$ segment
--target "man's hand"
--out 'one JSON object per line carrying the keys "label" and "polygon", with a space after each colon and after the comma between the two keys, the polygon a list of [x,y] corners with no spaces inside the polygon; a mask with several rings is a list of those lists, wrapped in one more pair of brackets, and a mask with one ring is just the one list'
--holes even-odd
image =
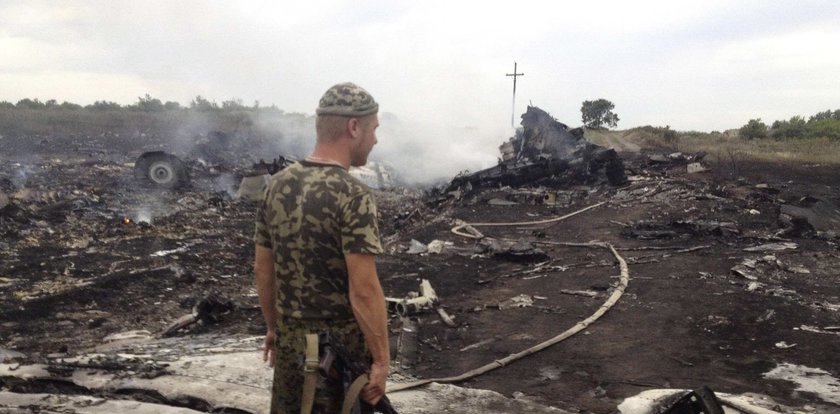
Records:
{"label": "man's hand", "polygon": [[365,385],[360,393],[360,398],[364,401],[372,405],[376,405],[385,394],[387,373],[388,373],[388,366],[376,363],[373,363],[371,367],[369,375],[369,382]]}
{"label": "man's hand", "polygon": [[387,325],[387,311],[384,295],[376,273],[375,256],[368,254],[345,254],[349,281],[349,295],[352,308],[357,321],[363,333],[373,361],[370,371],[368,384],[363,388],[360,396],[363,400],[371,404],[377,403],[385,393],[385,385],[390,359]]}
{"label": "man's hand", "polygon": [[263,359],[269,363],[269,366],[273,367],[275,360],[275,342],[276,336],[275,332],[276,322],[276,284],[274,272],[273,250],[264,246],[257,245],[255,252],[255,262],[254,266],[256,286],[260,305],[267,328],[264,346]]}
{"label": "man's hand", "polygon": [[269,367],[274,367],[275,363],[276,350],[275,343],[276,335],[273,329],[269,329],[266,334],[264,342],[264,349],[263,358],[264,362],[268,362]]}

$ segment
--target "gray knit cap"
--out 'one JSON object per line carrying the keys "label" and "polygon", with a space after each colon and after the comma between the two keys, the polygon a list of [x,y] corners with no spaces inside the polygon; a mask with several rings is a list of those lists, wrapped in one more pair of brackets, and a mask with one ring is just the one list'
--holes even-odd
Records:
{"label": "gray knit cap", "polygon": [[347,82],[335,85],[328,89],[320,99],[318,108],[316,110],[317,115],[333,115],[351,117],[360,117],[378,112],[379,105],[367,91],[355,84]]}

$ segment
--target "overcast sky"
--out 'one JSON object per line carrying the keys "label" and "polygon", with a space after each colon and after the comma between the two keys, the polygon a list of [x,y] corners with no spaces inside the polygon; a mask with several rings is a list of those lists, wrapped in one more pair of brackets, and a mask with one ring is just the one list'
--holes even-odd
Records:
{"label": "overcast sky", "polygon": [[335,83],[351,80],[371,91],[383,110],[399,119],[470,130],[488,130],[509,137],[512,103],[512,73],[515,60],[524,76],[517,81],[516,123],[530,101],[568,125],[579,126],[581,101],[603,98],[613,101],[621,129],[650,124],[684,130],[712,131],[739,127],[752,117],[771,121],[840,107],[840,1],[504,1],[206,1],[74,1],[0,0],[0,100],[15,101],[26,97],[88,104],[99,99],[131,104],[145,94],[186,104],[197,95],[219,102],[236,97],[246,103],[274,104],[288,112],[312,113],[322,92]]}

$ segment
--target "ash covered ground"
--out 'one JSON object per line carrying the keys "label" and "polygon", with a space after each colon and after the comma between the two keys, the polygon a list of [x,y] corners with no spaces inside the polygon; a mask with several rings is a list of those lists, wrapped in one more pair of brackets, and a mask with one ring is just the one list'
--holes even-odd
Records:
{"label": "ash covered ground", "polygon": [[[840,255],[836,216],[840,168],[823,166],[745,163],[735,177],[717,170],[688,174],[685,158],[622,152],[628,182],[622,185],[550,182],[543,185],[491,186],[430,194],[409,189],[377,191],[385,253],[376,259],[387,297],[404,298],[427,278],[455,326],[448,326],[433,309],[412,314],[407,321],[416,327],[413,347],[397,341],[406,320],[391,317],[396,379],[453,376],[525,349],[560,333],[597,311],[618,284],[619,267],[608,250],[566,245],[594,241],[610,242],[629,265],[630,284],[616,305],[584,331],[552,347],[464,383],[468,387],[488,389],[510,396],[522,393],[542,403],[573,412],[613,412],[624,399],[650,388],[711,388],[718,392],[763,394],[784,405],[819,412],[840,412],[840,402],[767,374],[785,363],[823,370],[829,378],[840,378]],[[0,186],[0,342],[4,359],[33,364],[92,351],[111,335],[132,331],[186,338],[199,334],[260,335],[265,332],[253,284],[252,263],[254,203],[230,197],[249,159],[230,159],[227,167],[188,161],[192,185],[173,191],[136,184],[133,173],[134,147],[99,137],[48,137],[34,145],[28,136],[3,138]],[[476,226],[485,239],[464,238],[450,231],[459,223],[533,222],[557,217],[603,202],[600,206],[566,219],[538,225]],[[201,303],[210,308],[201,320],[174,331],[173,324]],[[40,391],[6,379],[0,381],[6,389]],[[441,253],[419,252],[431,244],[442,248]]]}

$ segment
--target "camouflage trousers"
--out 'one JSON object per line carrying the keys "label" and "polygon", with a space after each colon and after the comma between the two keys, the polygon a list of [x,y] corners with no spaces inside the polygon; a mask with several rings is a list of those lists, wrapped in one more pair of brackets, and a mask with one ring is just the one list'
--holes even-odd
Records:
{"label": "camouflage trousers", "polygon": [[[270,414],[300,414],[304,379],[303,364],[305,349],[305,335],[309,333],[330,332],[336,340],[340,340],[351,354],[359,360],[370,361],[371,357],[364,341],[364,336],[355,320],[338,322],[329,320],[304,320],[292,318],[279,318],[277,325],[276,353]],[[319,372],[312,414],[327,414],[340,413],[344,396],[342,383],[339,378],[326,377]]]}

